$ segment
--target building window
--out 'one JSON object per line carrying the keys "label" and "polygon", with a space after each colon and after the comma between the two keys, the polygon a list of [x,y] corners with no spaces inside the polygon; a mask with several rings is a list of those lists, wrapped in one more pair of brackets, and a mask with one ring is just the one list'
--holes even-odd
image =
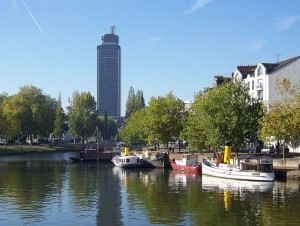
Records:
{"label": "building window", "polygon": [[263,74],[263,71],[262,67],[258,67],[257,72],[257,76],[259,76]]}
{"label": "building window", "polygon": [[252,81],[252,90],[254,90],[254,81]]}
{"label": "building window", "polygon": [[257,92],[258,101],[259,100],[263,100],[263,92]]}

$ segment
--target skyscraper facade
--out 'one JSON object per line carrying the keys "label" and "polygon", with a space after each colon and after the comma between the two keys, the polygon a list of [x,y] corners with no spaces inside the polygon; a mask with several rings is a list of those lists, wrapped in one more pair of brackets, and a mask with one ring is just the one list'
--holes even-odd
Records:
{"label": "skyscraper facade", "polygon": [[121,114],[121,49],[119,45],[119,37],[115,33],[115,26],[111,26],[111,33],[102,36],[102,42],[97,48],[97,106],[99,115],[106,115],[116,119],[120,118]]}

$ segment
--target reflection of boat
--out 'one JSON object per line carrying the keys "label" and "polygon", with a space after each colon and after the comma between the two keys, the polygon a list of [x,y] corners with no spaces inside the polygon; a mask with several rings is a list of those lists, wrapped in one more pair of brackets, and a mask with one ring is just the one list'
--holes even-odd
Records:
{"label": "reflection of boat", "polygon": [[200,177],[201,179],[201,174],[200,174],[196,171],[186,171],[172,170],[171,172],[171,176],[176,177],[180,177],[193,178]]}
{"label": "reflection of boat", "polygon": [[217,189],[227,191],[233,191],[240,192],[248,190],[246,191],[261,191],[259,192],[266,191],[270,191],[272,190],[274,186],[274,182],[262,181],[250,181],[238,180],[222,178],[213,177],[205,175],[202,175],[202,189],[209,190],[213,190]]}
{"label": "reflection of boat", "polygon": [[176,170],[185,171],[189,171],[200,172],[201,170],[201,165],[198,164],[198,155],[188,153],[190,154],[184,154],[182,155],[182,159],[178,160],[172,159],[171,163],[171,167]]}
{"label": "reflection of boat", "polygon": [[96,143],[87,143],[85,150],[80,152],[78,156],[73,156],[68,158],[74,162],[98,161],[111,161],[112,157],[116,155],[120,153],[120,152],[116,150],[112,150],[114,145],[114,142],[103,140],[99,141],[98,126],[96,129],[96,135],[92,137],[96,137]]}

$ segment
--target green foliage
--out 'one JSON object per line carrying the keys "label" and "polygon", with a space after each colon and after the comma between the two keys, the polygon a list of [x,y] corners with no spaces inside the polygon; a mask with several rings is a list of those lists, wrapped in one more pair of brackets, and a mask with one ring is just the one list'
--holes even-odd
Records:
{"label": "green foliage", "polygon": [[151,98],[147,112],[148,112],[147,116],[148,138],[150,142],[159,141],[157,142],[165,143],[174,139],[178,138],[183,128],[183,122],[185,114],[185,106],[183,101],[177,98],[170,91],[165,97]]}
{"label": "green foliage", "polygon": [[18,134],[25,135],[31,135],[33,134],[42,137],[48,136],[53,129],[54,119],[55,115],[56,101],[49,96],[42,93],[42,90],[36,87],[32,86],[23,86],[17,94],[10,97],[4,100],[2,104],[3,108],[3,115],[7,124],[7,131],[5,135],[8,137]]}
{"label": "green foliage", "polygon": [[5,136],[7,132],[7,124],[8,126],[7,121],[5,116],[4,118],[3,109],[3,104],[2,104],[4,100],[8,98],[8,94],[7,93],[3,93],[1,94],[0,95],[0,136]]}
{"label": "green foliage", "polygon": [[224,145],[226,141],[231,141],[234,147],[242,146],[246,142],[252,142],[257,140],[258,123],[257,121],[262,115],[262,105],[256,101],[250,98],[247,88],[243,84],[239,83],[228,82],[210,90],[205,94],[197,94],[193,106],[191,107],[187,122],[187,126],[186,131],[188,138],[190,148],[197,149],[202,149],[207,146],[212,147],[217,150]]}
{"label": "green foliage", "polygon": [[54,126],[54,131],[53,131],[56,136],[56,137],[61,138],[64,131],[65,132],[66,130],[66,123],[65,125],[66,116],[62,107],[61,100],[61,94],[59,94],[58,100],[57,102]]}
{"label": "green foliage", "polygon": [[127,120],[123,129],[121,130],[120,135],[121,139],[126,142],[130,144],[139,143],[144,143],[146,144],[148,140],[147,137],[147,111],[146,109],[142,109],[139,111],[137,111],[131,114],[131,115]]}
{"label": "green foliage", "polygon": [[91,135],[96,127],[97,123],[97,116],[96,103],[94,98],[91,94],[90,92],[84,92],[80,93],[76,90],[73,94],[72,99],[68,101],[70,105],[67,107],[69,120],[70,130],[73,135],[75,138],[84,139]]}
{"label": "green foliage", "polygon": [[100,133],[103,138],[103,139],[108,140],[112,140],[117,136],[118,132],[118,128],[117,124],[113,119],[108,117],[106,123],[105,120],[105,116],[99,116],[97,120],[98,120],[98,124]]}
{"label": "green foliage", "polygon": [[184,103],[181,99],[175,98],[173,94],[169,93],[164,97],[160,97],[156,98],[152,97],[148,107],[135,112],[128,118],[120,134],[121,138],[125,141],[131,144],[136,143],[151,143],[158,142],[165,143],[179,137],[180,133],[183,129],[183,125],[184,117],[186,113]]}
{"label": "green foliage", "polygon": [[283,140],[282,141],[286,142],[299,139],[300,135],[300,97],[299,93],[300,87],[300,81],[292,86],[291,82],[287,79],[283,78],[284,79],[277,78],[277,90],[282,96],[282,100],[271,103],[267,106],[265,112],[266,112],[265,116],[259,122],[261,126],[260,135],[261,139],[267,142],[276,140],[277,141]]}
{"label": "green foliage", "polygon": [[129,118],[131,114],[144,108],[145,108],[145,101],[143,96],[143,92],[139,90],[138,90],[136,94],[135,93],[133,88],[131,86],[128,94],[128,98],[126,103],[126,107],[125,118]]}

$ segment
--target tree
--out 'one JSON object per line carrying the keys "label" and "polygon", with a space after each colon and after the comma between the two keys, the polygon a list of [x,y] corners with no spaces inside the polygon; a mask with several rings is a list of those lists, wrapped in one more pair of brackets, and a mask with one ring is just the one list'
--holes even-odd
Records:
{"label": "tree", "polygon": [[107,140],[111,140],[117,136],[118,132],[118,127],[116,122],[111,118],[107,117],[107,114],[103,115],[105,116],[99,116],[98,119],[98,124],[100,133],[103,138],[103,139]]}
{"label": "tree", "polygon": [[8,98],[8,94],[7,93],[4,93],[0,94],[0,136],[6,136],[7,130],[7,125],[10,125],[7,122],[7,121],[3,114],[3,104],[2,104],[4,100]]}
{"label": "tree", "polygon": [[262,105],[257,100],[251,99],[248,93],[248,89],[242,83],[236,82],[226,82],[219,86],[210,90],[205,94],[196,94],[193,106],[191,107],[187,122],[187,126],[189,146],[192,148],[202,149],[208,146],[218,150],[227,141],[231,141],[235,148],[243,145],[247,142],[253,142],[257,140],[258,126],[258,120],[262,115]]}
{"label": "tree", "polygon": [[[97,116],[96,103],[94,98],[91,94],[90,92],[84,92],[80,93],[76,90],[73,94],[72,99],[69,99],[69,104],[70,104],[67,108],[68,112],[68,116],[69,120],[70,130],[74,137],[82,140],[86,138],[92,134],[96,127],[97,123]],[[75,143],[75,138],[74,141]]]}
{"label": "tree", "polygon": [[57,136],[55,137],[61,138],[63,133],[64,133],[66,129],[66,125],[65,120],[66,120],[66,116],[62,107],[61,98],[61,94],[60,92],[57,102],[54,126],[54,130],[53,133]]}
{"label": "tree", "polygon": [[32,141],[32,135],[43,137],[48,136],[53,129],[56,105],[56,101],[48,95],[43,94],[42,90],[36,87],[32,86],[24,86],[20,88],[18,93],[4,100],[3,105],[3,114],[6,119],[9,126],[7,132],[6,136],[13,136],[17,134],[29,136]]}
{"label": "tree", "polygon": [[265,111],[265,115],[259,122],[261,126],[260,135],[261,139],[266,142],[275,141],[279,142],[282,141],[283,143],[292,141],[300,139],[300,96],[299,92],[300,88],[300,81],[292,86],[291,82],[286,78],[281,79],[277,76],[276,84],[276,88],[278,93],[282,94],[282,100],[276,101],[266,106]]}
{"label": "tree", "polygon": [[123,129],[121,130],[120,135],[121,139],[126,142],[130,144],[141,143],[147,144],[148,140],[147,125],[147,109],[142,109],[140,110],[135,112],[130,115],[125,124]]}
{"label": "tree", "polygon": [[152,97],[147,108],[147,124],[148,138],[150,142],[158,141],[159,142],[166,143],[174,139],[178,138],[183,128],[183,121],[185,113],[185,106],[183,101],[177,98],[170,92],[164,97],[160,97],[156,98]]}
{"label": "tree", "polygon": [[143,96],[143,92],[139,90],[138,90],[136,94],[135,93],[134,89],[131,86],[128,94],[128,98],[126,103],[126,107],[125,118],[129,118],[131,114],[135,112],[141,110],[139,109],[145,108],[145,101]]}
{"label": "tree", "polygon": [[143,94],[143,92],[139,90],[137,90],[135,97],[135,111],[138,111],[145,108],[145,102]]}

